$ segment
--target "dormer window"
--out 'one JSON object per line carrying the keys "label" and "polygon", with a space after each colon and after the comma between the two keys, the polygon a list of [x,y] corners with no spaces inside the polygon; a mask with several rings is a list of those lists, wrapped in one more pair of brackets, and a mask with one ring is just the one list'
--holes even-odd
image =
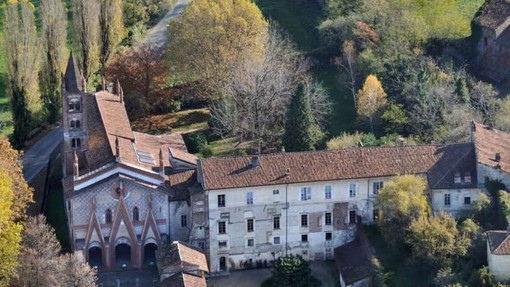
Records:
{"label": "dormer window", "polygon": [[69,112],[76,112],[80,111],[81,107],[80,102],[79,100],[71,100],[69,103]]}
{"label": "dormer window", "polygon": [[456,172],[454,175],[454,183],[459,184],[461,183],[461,174],[460,172]]}
{"label": "dormer window", "polygon": [[471,173],[469,172],[465,172],[464,175],[464,182],[467,183],[471,183]]}

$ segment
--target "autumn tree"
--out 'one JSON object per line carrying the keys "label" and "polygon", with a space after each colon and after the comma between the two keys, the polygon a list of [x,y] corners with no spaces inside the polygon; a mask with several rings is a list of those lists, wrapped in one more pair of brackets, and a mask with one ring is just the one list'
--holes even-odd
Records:
{"label": "autumn tree", "polygon": [[387,103],[386,94],[382,87],[381,83],[375,75],[369,75],[366,79],[364,84],[362,88],[358,91],[357,100],[357,112],[360,117],[368,118],[370,124],[371,132],[374,133],[374,128],[373,124],[374,118],[378,115],[381,110]]}
{"label": "autumn tree", "polygon": [[311,108],[309,96],[305,92],[303,84],[299,84],[293,96],[287,109],[287,115],[285,121],[285,130],[282,143],[287,151],[305,151],[314,150],[316,146],[322,137],[322,132],[315,122]]}
{"label": "autumn tree", "polygon": [[16,274],[16,269],[18,265],[17,259],[20,248],[22,225],[13,221],[13,211],[12,206],[15,199],[15,194],[13,188],[13,182],[5,171],[0,171],[0,286],[8,286],[9,282]]}
{"label": "autumn tree", "polygon": [[26,217],[26,212],[28,204],[32,202],[33,191],[26,182],[23,176],[23,169],[20,152],[14,150],[6,137],[0,136],[0,172],[7,174],[11,182],[15,200],[11,206],[13,222],[22,222]]}
{"label": "autumn tree", "polygon": [[12,115],[14,124],[13,143],[18,147],[22,146],[27,137],[32,125],[32,114],[40,109],[40,98],[38,93],[37,76],[39,65],[39,57],[38,50],[39,44],[36,30],[33,5],[30,2],[23,0],[17,1],[9,1],[4,7],[3,11],[4,17],[3,35],[4,48],[7,66],[7,74],[8,78],[7,85],[7,94],[10,98]]}
{"label": "autumn tree", "polygon": [[262,59],[264,51],[264,45],[266,38],[268,25],[256,4],[249,0],[197,0],[191,2],[182,15],[170,23],[170,42],[167,50],[170,62],[179,76],[189,83],[196,83],[201,95],[206,98],[217,97],[219,91],[230,76],[235,65],[248,59],[253,60]]}
{"label": "autumn tree", "polygon": [[67,23],[67,16],[64,3],[60,0],[46,0],[41,2],[40,6],[41,24],[41,39],[44,55],[42,63],[42,69],[40,75],[40,87],[45,108],[48,114],[47,118],[50,123],[56,122],[59,118],[61,106],[61,75],[64,68],[65,62]]}
{"label": "autumn tree", "polygon": [[123,37],[124,26],[123,21],[123,17],[122,0],[100,0],[100,10],[99,21],[101,45],[100,58],[101,67],[105,67],[106,64],[115,48],[121,41]]}
{"label": "autumn tree", "polygon": [[160,53],[154,44],[150,43],[146,43],[137,48],[118,56],[113,57],[104,70],[105,77],[112,81],[119,80],[126,96],[126,108],[130,117],[136,118],[159,111],[165,111],[164,109],[170,102],[172,93],[166,90],[167,86],[166,82],[169,72],[165,64],[161,59]]}
{"label": "autumn tree", "polygon": [[99,15],[101,15],[101,6],[98,0],[73,0],[72,5],[73,9],[74,43],[75,47],[78,52],[78,57],[82,73],[87,82],[91,76],[98,68],[100,46],[99,42],[100,38]]}
{"label": "autumn tree", "polygon": [[383,188],[380,192],[374,204],[379,211],[379,215],[377,225],[386,241],[393,245],[404,242],[405,238],[405,230],[407,230],[413,221],[423,217],[427,217],[429,213],[429,207],[426,192],[427,185],[424,178],[414,175],[397,176],[385,183]]}
{"label": "autumn tree", "polygon": [[421,262],[425,262],[436,267],[444,267],[450,265],[453,259],[465,256],[471,243],[471,241],[467,234],[462,233],[458,230],[456,221],[452,216],[445,213],[442,213],[431,218],[423,217],[413,220],[409,227],[409,232],[406,237],[405,241],[411,248],[413,257]]}
{"label": "autumn tree", "polygon": [[18,269],[18,278],[13,282],[13,286],[20,287],[39,287],[62,286],[95,286],[96,276],[96,272],[75,254],[68,254],[60,255],[61,247],[59,242],[56,237],[54,229],[48,225],[43,215],[39,215],[30,218],[26,223],[23,232],[22,247],[22,251],[20,255],[20,265]]}

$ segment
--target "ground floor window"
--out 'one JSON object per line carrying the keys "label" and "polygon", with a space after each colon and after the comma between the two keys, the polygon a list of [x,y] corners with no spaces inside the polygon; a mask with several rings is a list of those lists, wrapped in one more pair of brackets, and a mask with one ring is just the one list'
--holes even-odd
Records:
{"label": "ground floor window", "polygon": [[445,194],[444,197],[444,205],[446,206],[450,206],[451,204],[451,195],[449,194]]}
{"label": "ground floor window", "polygon": [[226,258],[222,256],[221,258],[220,256],[219,263],[220,267],[220,271],[226,271],[227,269],[226,262]]}
{"label": "ground floor window", "polygon": [[351,224],[355,224],[356,222],[356,210],[350,210],[349,213],[349,223]]}
{"label": "ground floor window", "polygon": [[471,203],[471,198],[470,196],[466,196],[465,198],[464,196],[464,204],[466,205],[470,205]]}

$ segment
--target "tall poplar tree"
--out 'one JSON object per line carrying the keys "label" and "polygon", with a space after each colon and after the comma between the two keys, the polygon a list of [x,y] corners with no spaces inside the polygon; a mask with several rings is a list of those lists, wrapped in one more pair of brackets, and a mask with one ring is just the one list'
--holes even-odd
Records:
{"label": "tall poplar tree", "polygon": [[301,151],[314,150],[316,145],[321,138],[322,132],[315,122],[311,107],[309,95],[305,91],[303,84],[299,84],[290,102],[285,123],[285,131],[283,137],[283,146],[288,151]]}
{"label": "tall poplar tree", "polygon": [[4,32],[4,50],[6,58],[7,66],[8,83],[7,94],[10,98],[14,125],[13,142],[17,147],[21,147],[26,139],[28,135],[31,125],[31,115],[38,105],[40,103],[37,84],[38,60],[38,42],[34,14],[34,7],[30,2],[23,0],[11,0],[4,7],[4,24],[3,28]]}
{"label": "tall poplar tree", "polygon": [[59,118],[61,106],[61,74],[63,71],[65,63],[66,35],[67,27],[67,17],[64,4],[61,0],[42,0],[40,5],[41,23],[41,39],[44,55],[40,77],[40,87],[42,94],[44,105],[48,114],[48,121],[51,123],[56,122]]}
{"label": "tall poplar tree", "polygon": [[99,16],[100,34],[101,42],[100,61],[103,68],[104,68],[114,49],[121,41],[123,36],[124,30],[123,17],[122,0],[101,0],[101,12]]}
{"label": "tall poplar tree", "polygon": [[87,81],[90,77],[98,68],[100,46],[99,41],[99,26],[100,4],[98,0],[73,0],[73,21],[75,33],[74,43],[76,47],[82,73]]}

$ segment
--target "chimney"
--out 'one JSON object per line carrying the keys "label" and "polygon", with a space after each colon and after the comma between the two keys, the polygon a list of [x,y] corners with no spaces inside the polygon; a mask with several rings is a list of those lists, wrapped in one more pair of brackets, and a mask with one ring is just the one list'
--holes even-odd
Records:
{"label": "chimney", "polygon": [[287,152],[285,151],[285,147],[283,146],[282,146],[281,151],[283,153]]}
{"label": "chimney", "polygon": [[495,156],[495,158],[496,162],[500,162],[501,160],[501,154],[500,153],[496,153]]}
{"label": "chimney", "polygon": [[115,93],[119,96],[120,96],[121,91],[121,87],[120,82],[117,78]]}
{"label": "chimney", "polygon": [[256,154],[252,156],[251,162],[251,166],[255,168],[255,167],[259,167],[260,165],[259,155],[257,154]]}
{"label": "chimney", "polygon": [[159,170],[161,175],[164,176],[165,172],[164,169],[164,162],[163,149],[160,149],[159,156]]}
{"label": "chimney", "polygon": [[87,85],[86,80],[84,76],[82,76],[82,88],[84,93],[88,92],[87,91]]}
{"label": "chimney", "polygon": [[79,177],[79,166],[78,157],[76,152],[74,152],[73,170],[73,176],[75,180]]}
{"label": "chimney", "polygon": [[290,168],[287,168],[285,172],[285,176],[287,177],[290,176]]}
{"label": "chimney", "polygon": [[115,143],[116,157],[116,161],[119,162],[121,161],[120,151],[120,147],[119,140],[118,136],[116,136]]}
{"label": "chimney", "polygon": [[404,147],[405,145],[405,139],[402,137],[401,137],[397,140],[399,141],[399,145],[400,147]]}
{"label": "chimney", "polygon": [[101,77],[102,82],[101,85],[102,85],[101,87],[102,91],[106,91],[106,80],[103,74]]}

